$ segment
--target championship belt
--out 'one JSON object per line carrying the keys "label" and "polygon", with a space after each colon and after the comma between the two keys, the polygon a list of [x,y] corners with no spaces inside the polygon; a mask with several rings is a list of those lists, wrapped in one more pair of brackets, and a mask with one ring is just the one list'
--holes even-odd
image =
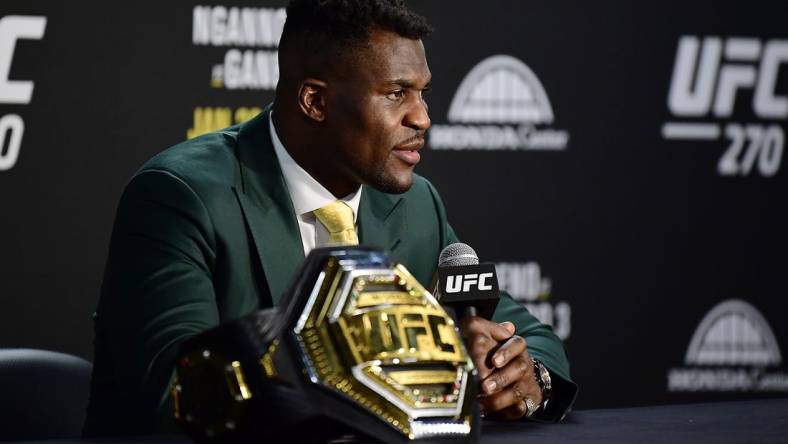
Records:
{"label": "championship belt", "polygon": [[196,442],[245,442],[274,437],[286,437],[296,442],[322,442],[352,433],[362,439],[389,442],[476,442],[479,432],[476,373],[452,318],[402,265],[395,264],[380,250],[358,246],[315,249],[310,253],[279,308],[261,311],[218,327],[186,341],[181,348],[172,391],[176,420]]}

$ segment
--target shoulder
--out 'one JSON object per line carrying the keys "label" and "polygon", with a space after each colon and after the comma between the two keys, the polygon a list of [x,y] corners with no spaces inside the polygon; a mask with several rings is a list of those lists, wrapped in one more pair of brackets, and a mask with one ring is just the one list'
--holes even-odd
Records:
{"label": "shoulder", "polygon": [[240,167],[236,153],[238,127],[231,127],[224,130],[203,135],[168,148],[148,160],[131,178],[123,190],[118,209],[118,215],[126,214],[128,209],[139,210],[138,205],[155,203],[204,220],[210,212],[210,208],[218,202],[226,201],[227,194],[238,181]]}
{"label": "shoulder", "polygon": [[212,184],[224,184],[232,186],[236,182],[239,169],[239,165],[236,150],[238,135],[238,126],[219,131],[206,134],[190,140],[182,142],[164,150],[146,162],[135,174],[135,178],[146,173],[160,173],[171,176],[193,187],[200,187]]}

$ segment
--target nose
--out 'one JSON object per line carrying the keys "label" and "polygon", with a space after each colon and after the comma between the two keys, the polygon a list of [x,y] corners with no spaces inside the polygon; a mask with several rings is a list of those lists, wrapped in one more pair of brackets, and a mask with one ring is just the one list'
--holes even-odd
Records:
{"label": "nose", "polygon": [[422,97],[419,97],[408,110],[404,117],[403,124],[411,128],[421,131],[425,131],[430,127],[431,123],[428,113],[428,106]]}

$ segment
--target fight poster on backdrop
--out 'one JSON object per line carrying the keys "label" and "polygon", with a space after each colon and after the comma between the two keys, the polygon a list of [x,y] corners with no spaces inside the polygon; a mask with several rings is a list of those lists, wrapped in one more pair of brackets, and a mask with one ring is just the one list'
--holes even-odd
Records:
{"label": "fight poster on backdrop", "polygon": [[[788,128],[788,6],[783,2],[658,2],[634,5],[617,1],[554,5],[534,1],[410,1],[437,29],[424,43],[434,82],[428,101],[432,125],[418,170],[440,191],[456,233],[486,261],[495,263],[499,284],[564,339],[580,391],[577,408],[788,395],[785,265],[788,261],[785,147]],[[181,141],[248,120],[272,101],[279,74],[277,52],[287,1],[140,3],[6,1],[0,12],[0,345],[45,348],[92,358],[92,325],[116,204],[128,179],[150,156]]]}

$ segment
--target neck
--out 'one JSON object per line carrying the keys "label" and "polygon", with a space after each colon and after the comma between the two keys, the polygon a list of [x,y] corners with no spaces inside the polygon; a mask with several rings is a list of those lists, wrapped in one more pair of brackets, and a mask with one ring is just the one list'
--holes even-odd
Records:
{"label": "neck", "polygon": [[275,101],[272,118],[277,134],[284,147],[296,163],[318,182],[336,197],[341,198],[358,190],[360,184],[341,175],[342,169],[330,155],[326,156],[332,150],[327,150],[316,141],[324,140],[315,128],[303,124],[300,117],[290,118],[287,112],[279,108]]}

